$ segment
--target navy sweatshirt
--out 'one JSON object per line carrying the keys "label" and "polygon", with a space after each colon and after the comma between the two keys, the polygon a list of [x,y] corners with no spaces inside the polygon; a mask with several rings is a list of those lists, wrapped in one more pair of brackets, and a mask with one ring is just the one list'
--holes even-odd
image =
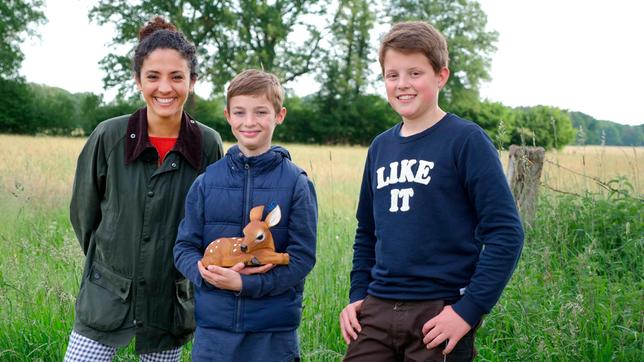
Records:
{"label": "navy sweatshirt", "polygon": [[448,113],[437,124],[418,134],[407,137],[400,136],[401,123],[376,137],[368,150],[357,213],[358,225],[356,232],[350,294],[350,302],[362,299],[368,294],[384,299],[401,300],[430,300],[443,299],[453,303],[453,310],[472,326],[476,325],[483,314],[488,313],[498,300],[515,267],[523,245],[523,229],[496,150],[485,132],[477,125]]}

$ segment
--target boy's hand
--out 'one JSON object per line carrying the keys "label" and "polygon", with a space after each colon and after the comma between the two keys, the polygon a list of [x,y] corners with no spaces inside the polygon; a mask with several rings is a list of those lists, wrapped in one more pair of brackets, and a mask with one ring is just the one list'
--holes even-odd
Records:
{"label": "boy's hand", "polygon": [[248,275],[256,274],[265,273],[269,271],[274,268],[275,264],[267,264],[260,266],[256,267],[252,267],[246,266],[242,263],[239,263],[230,268],[235,270],[241,274]]}
{"label": "boy's hand", "polygon": [[350,344],[352,340],[356,340],[358,337],[357,332],[361,332],[361,327],[357,317],[361,310],[364,299],[363,299],[347,305],[340,314],[340,325],[343,337],[346,343]]}
{"label": "boy's hand", "polygon": [[446,340],[448,340],[447,346],[443,351],[444,356],[449,354],[464,335],[468,333],[471,328],[469,324],[456,313],[450,305],[446,305],[439,314],[424,324],[422,328],[422,332],[425,336],[422,343],[426,344],[429,350],[438,346]]}
{"label": "boy's hand", "polygon": [[272,264],[268,264],[258,267],[247,267],[242,263],[240,262],[229,268],[225,268],[213,265],[209,265],[207,269],[203,267],[202,261],[198,261],[198,268],[202,278],[215,287],[235,291],[240,291],[242,286],[242,282],[240,274],[248,275],[264,273],[272,269],[275,266]]}
{"label": "boy's hand", "polygon": [[230,268],[225,268],[213,265],[209,265],[206,270],[200,260],[198,263],[198,269],[203,279],[217,288],[240,292],[242,285],[241,274],[237,271],[243,268],[243,263],[239,263]]}

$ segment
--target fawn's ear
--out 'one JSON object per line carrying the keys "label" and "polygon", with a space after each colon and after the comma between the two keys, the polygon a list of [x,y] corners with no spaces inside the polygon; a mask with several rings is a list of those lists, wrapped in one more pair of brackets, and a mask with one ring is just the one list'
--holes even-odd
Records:
{"label": "fawn's ear", "polygon": [[281,218],[281,210],[278,204],[267,216],[265,220],[265,221],[269,228],[274,226],[278,224]]}
{"label": "fawn's ear", "polygon": [[262,213],[263,215],[264,206],[262,205],[258,206],[257,206],[251,209],[250,214],[250,221],[261,221]]}

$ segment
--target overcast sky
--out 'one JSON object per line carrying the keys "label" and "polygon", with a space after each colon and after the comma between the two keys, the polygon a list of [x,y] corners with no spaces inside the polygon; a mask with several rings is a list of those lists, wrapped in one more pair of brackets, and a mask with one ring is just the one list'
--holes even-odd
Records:
{"label": "overcast sky", "polygon": [[[644,23],[640,19],[644,12],[644,1],[634,0],[517,0],[513,1],[493,0],[481,0],[482,7],[488,15],[488,28],[499,32],[499,41],[493,59],[491,71],[492,80],[482,86],[482,96],[509,106],[550,105],[586,113],[596,118],[632,125],[644,124],[643,90],[644,80]],[[38,28],[42,39],[30,39],[21,47],[26,56],[20,72],[28,81],[60,87],[72,92],[88,91],[102,94],[102,72],[96,63],[111,50],[106,46],[112,36],[113,28],[89,23],[87,14],[92,2],[77,0],[48,0],[45,12],[49,23]],[[302,95],[315,90],[308,81],[295,87],[296,93]],[[197,94],[207,93],[207,85],[197,86]],[[106,99],[113,97],[113,93],[106,93]]]}

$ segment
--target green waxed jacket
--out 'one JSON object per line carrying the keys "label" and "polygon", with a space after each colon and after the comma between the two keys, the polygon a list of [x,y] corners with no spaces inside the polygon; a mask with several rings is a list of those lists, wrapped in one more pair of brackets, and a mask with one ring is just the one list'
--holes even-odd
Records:
{"label": "green waxed jacket", "polygon": [[211,163],[222,157],[223,149],[221,139],[218,133],[183,114],[180,132],[174,147],[167,155],[163,163],[158,166],[158,155],[147,134],[147,115],[145,107],[131,115],[114,118],[101,123],[89,137],[78,159],[70,208],[71,221],[86,258],[83,276],[77,301],[74,330],[80,334],[110,346],[125,346],[136,336],[136,353],[156,352],[180,346],[189,340],[194,329],[194,304],[189,282],[174,268],[172,253],[178,226],[183,217],[185,196],[196,177]]}

